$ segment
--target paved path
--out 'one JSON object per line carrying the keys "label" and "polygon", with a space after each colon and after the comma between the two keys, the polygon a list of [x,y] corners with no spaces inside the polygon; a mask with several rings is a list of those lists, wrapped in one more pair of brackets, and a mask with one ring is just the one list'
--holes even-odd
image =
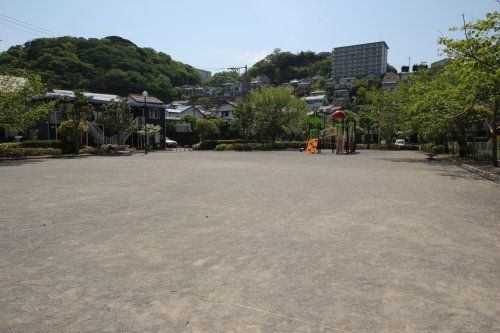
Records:
{"label": "paved path", "polygon": [[175,152],[128,156],[5,162],[0,164],[0,332],[436,332],[500,332],[500,187],[457,167],[428,161],[419,153],[363,151],[352,156],[309,156],[295,152]]}

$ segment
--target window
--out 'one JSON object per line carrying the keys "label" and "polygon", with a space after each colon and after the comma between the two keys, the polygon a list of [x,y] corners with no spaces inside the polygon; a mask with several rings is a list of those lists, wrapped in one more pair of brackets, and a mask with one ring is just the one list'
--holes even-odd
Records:
{"label": "window", "polygon": [[153,118],[158,119],[160,118],[160,110],[155,108],[151,109],[149,109],[149,118]]}

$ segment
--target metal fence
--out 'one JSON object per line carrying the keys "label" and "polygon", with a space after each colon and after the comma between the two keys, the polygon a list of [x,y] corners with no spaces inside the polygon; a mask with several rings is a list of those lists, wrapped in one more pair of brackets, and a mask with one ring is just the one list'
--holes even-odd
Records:
{"label": "metal fence", "polygon": [[[475,159],[482,160],[492,160],[492,142],[467,142],[468,151],[468,155]],[[449,145],[450,152],[459,154],[459,147],[458,142],[454,142]],[[497,144],[497,157],[500,156],[500,145]]]}

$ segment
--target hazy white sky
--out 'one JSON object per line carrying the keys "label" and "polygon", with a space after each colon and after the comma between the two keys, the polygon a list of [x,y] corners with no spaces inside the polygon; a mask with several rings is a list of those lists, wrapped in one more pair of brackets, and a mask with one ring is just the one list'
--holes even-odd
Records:
{"label": "hazy white sky", "polygon": [[[353,0],[349,1],[333,0],[217,0],[162,1],[146,0],[141,1],[123,0],[119,1],[101,0],[72,1],[64,0],[3,0],[0,9],[0,51],[40,36],[65,35],[100,38],[111,35],[117,35],[130,40],[140,46],[147,46],[169,54],[174,58],[199,68],[214,70],[232,66],[251,65],[261,59],[275,48],[295,52],[303,50],[328,51],[337,46],[384,40],[389,46],[389,63],[398,68],[410,59],[412,63],[424,61],[431,62],[439,59],[436,41],[441,34],[448,34],[448,27],[460,25],[462,13],[469,20],[481,18],[486,13],[500,8],[495,0]],[[37,30],[12,18],[43,28]]]}

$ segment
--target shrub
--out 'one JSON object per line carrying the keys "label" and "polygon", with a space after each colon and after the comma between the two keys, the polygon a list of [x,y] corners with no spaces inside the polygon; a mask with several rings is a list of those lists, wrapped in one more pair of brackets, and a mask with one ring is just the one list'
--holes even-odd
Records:
{"label": "shrub", "polygon": [[216,151],[221,151],[230,150],[234,147],[230,144],[218,144],[215,148]]}
{"label": "shrub", "polygon": [[400,146],[399,146],[392,144],[371,144],[370,147],[370,149],[379,150],[400,150]]}
{"label": "shrub", "polygon": [[[306,146],[306,141],[280,141],[273,143],[257,143],[253,141],[235,140],[205,140],[193,146],[194,149],[205,150],[229,150],[231,149],[239,151],[262,150],[273,150],[294,149],[298,149]],[[218,148],[216,147],[221,146]]]}
{"label": "shrub", "polygon": [[113,145],[111,144],[104,144],[99,147],[99,154],[109,154],[111,153],[113,149]]}
{"label": "shrub", "polygon": [[443,145],[426,144],[422,144],[420,147],[420,150],[428,153],[443,154],[445,151],[445,146]]}
{"label": "shrub", "polygon": [[253,141],[247,141],[239,139],[235,140],[204,140],[193,146],[194,149],[205,150],[214,150],[217,145],[220,144],[237,144],[235,143],[241,144],[255,142]]}
{"label": "shrub", "polygon": [[97,154],[99,152],[98,149],[95,148],[90,146],[81,146],[83,147],[79,150],[79,154]]}
{"label": "shrub", "polygon": [[0,157],[7,158],[29,156],[47,155],[56,156],[61,156],[61,149],[53,148],[17,148],[15,147],[2,145],[0,148]]}
{"label": "shrub", "polygon": [[74,148],[72,143],[58,140],[26,140],[28,141],[16,142],[1,143],[0,146],[6,146],[14,148],[51,148],[60,149],[64,153],[72,153]]}
{"label": "shrub", "polygon": [[403,145],[405,146],[400,146],[399,150],[419,150],[419,146],[417,145]]}
{"label": "shrub", "polygon": [[198,147],[195,149],[204,150],[214,150],[217,145],[217,140],[204,140],[197,144]]}

